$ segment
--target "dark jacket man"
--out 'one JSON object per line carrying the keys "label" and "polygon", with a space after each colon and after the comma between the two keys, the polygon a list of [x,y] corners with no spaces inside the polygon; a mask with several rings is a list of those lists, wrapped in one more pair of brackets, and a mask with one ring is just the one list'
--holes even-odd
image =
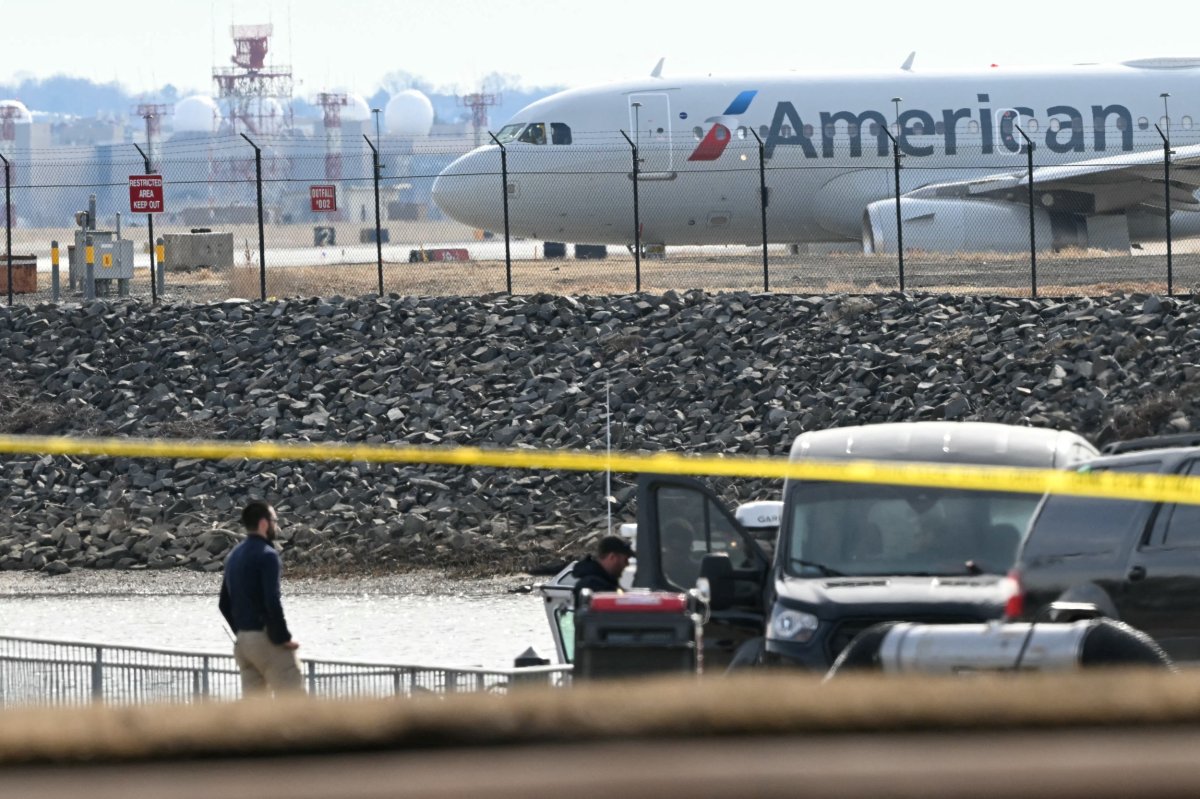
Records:
{"label": "dark jacket man", "polygon": [[575,606],[579,607],[581,590],[588,589],[594,592],[615,592],[620,590],[619,579],[634,553],[633,549],[625,539],[617,536],[607,536],[598,543],[595,557],[589,555],[576,563],[571,572],[578,580],[573,588]]}

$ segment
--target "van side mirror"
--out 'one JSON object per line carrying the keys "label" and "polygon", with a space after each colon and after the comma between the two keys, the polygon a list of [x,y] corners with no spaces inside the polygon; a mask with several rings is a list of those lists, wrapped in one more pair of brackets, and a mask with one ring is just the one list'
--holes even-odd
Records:
{"label": "van side mirror", "polygon": [[734,603],[735,592],[734,581],[734,570],[730,558],[724,554],[707,554],[702,559],[700,569],[700,577],[707,580],[710,594],[709,605],[712,610],[724,610],[730,608]]}

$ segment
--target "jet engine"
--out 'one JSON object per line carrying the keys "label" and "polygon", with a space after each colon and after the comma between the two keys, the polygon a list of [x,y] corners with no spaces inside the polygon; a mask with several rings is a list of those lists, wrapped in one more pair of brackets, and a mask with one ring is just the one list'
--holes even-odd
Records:
{"label": "jet engine", "polygon": [[[943,253],[966,252],[1019,252],[1029,250],[1029,211],[1026,205],[985,200],[923,199],[901,197],[900,212],[903,225],[903,247],[907,250]],[[1047,250],[1073,246],[1087,247],[1087,227],[1082,218],[1073,214],[1054,214],[1039,206],[1033,211],[1037,249]],[[864,212],[862,230],[863,251],[868,254],[896,252],[898,237],[895,199],[872,202]]]}

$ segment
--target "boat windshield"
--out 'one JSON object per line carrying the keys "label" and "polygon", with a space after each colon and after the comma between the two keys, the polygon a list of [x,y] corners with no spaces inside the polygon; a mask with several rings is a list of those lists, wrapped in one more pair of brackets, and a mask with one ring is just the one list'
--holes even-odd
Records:
{"label": "boat windshield", "polygon": [[801,577],[827,576],[832,574],[862,576],[1004,574],[1014,565],[1017,549],[1041,495],[876,485],[804,482],[789,486],[786,544],[787,572]]}
{"label": "boat windshield", "polygon": [[515,123],[504,126],[496,135],[497,140],[502,144],[511,142],[517,139],[522,129],[525,127],[526,123]]}

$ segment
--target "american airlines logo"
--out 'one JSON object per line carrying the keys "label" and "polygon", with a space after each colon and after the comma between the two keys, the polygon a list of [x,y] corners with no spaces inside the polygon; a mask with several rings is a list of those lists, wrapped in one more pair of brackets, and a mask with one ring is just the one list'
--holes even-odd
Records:
{"label": "american airlines logo", "polygon": [[730,126],[736,127],[736,117],[745,112],[756,95],[757,90],[745,90],[738,95],[721,116],[708,118],[705,122],[713,125],[687,160],[692,161],[712,161],[718,159],[724,152],[731,138]]}
{"label": "american airlines logo", "polygon": [[[899,114],[897,140],[900,151],[910,156],[955,155],[960,151],[959,137],[965,133],[973,142],[978,140],[981,154],[1020,152],[1023,141],[1017,129],[1021,127],[1028,135],[1042,139],[1034,143],[1056,153],[1108,152],[1110,134],[1120,138],[1119,151],[1133,152],[1134,115],[1123,104],[1093,105],[1089,107],[1091,128],[1085,129],[1085,110],[1064,104],[1047,107],[1041,117],[1050,121],[1040,135],[1021,122],[1039,116],[1032,108],[1019,106],[997,109],[988,106],[989,94],[977,94],[978,108],[942,109],[936,112],[913,108]],[[882,157],[890,154],[891,142],[887,134],[889,119],[882,111],[822,111],[817,114],[817,124],[806,124],[791,101],[778,102],[764,142],[765,157],[772,157],[777,147],[799,147],[806,159],[834,158],[836,140],[848,142],[850,158],[864,156],[864,135],[875,139],[875,154]],[[692,161],[714,161],[723,154],[740,122],[737,117],[746,111],[758,91],[750,90],[740,93],[722,115],[705,120],[711,127],[687,160]]]}

